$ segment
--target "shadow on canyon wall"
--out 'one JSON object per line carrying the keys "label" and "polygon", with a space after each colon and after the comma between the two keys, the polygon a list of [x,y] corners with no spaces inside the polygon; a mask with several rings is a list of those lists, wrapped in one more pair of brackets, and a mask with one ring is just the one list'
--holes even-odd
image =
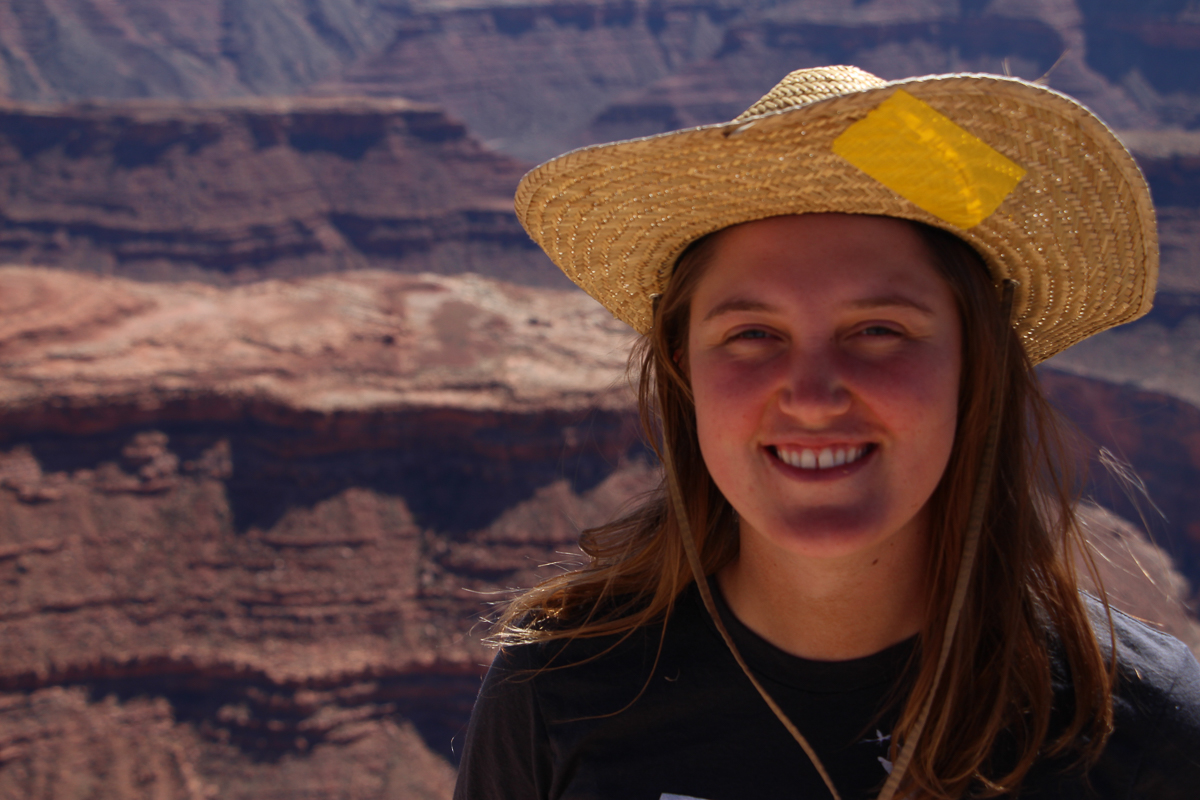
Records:
{"label": "shadow on canyon wall", "polygon": [[[586,494],[626,460],[650,455],[638,441],[632,440],[630,415],[595,410],[585,414],[496,415],[483,419],[470,414],[435,411],[419,415],[381,415],[377,419],[355,420],[353,425],[370,443],[336,428],[318,433],[275,427],[254,420],[236,424],[196,423],[158,426],[155,432],[170,443],[168,464],[204,465],[206,454],[219,448],[228,453],[228,475],[223,482],[234,533],[275,528],[291,509],[311,509],[352,488],[403,498],[415,524],[455,538],[491,525],[502,513],[530,499],[538,489],[562,480],[574,494]],[[107,475],[106,491],[155,492],[176,473],[162,472],[146,483],[143,472],[160,456],[151,443],[139,450],[137,429],[125,429],[87,436],[23,436],[18,439],[46,473]]]}

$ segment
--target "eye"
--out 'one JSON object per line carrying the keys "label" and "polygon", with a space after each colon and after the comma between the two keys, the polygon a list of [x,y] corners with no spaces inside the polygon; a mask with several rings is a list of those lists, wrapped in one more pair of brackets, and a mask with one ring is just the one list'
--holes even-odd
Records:
{"label": "eye", "polygon": [[769,329],[749,327],[743,329],[737,330],[729,334],[725,340],[726,343],[735,345],[744,343],[751,344],[757,344],[766,342],[775,338],[773,334]]}
{"label": "eye", "polygon": [[859,334],[868,337],[898,337],[902,335],[900,331],[885,325],[871,325],[859,331]]}
{"label": "eye", "polygon": [[748,329],[736,333],[730,338],[736,340],[752,340],[765,339],[768,335],[766,331],[759,329]]}

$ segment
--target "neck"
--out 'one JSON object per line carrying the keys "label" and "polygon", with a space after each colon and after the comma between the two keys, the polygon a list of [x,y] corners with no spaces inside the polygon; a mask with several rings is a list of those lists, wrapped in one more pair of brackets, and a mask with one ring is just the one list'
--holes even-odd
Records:
{"label": "neck", "polygon": [[743,536],[738,558],[718,572],[718,583],[728,605],[741,622],[769,642],[788,653],[813,660],[837,661],[869,656],[918,633],[924,620],[927,596],[925,576],[925,530],[899,534],[867,552],[840,559],[810,559],[787,552],[756,536]]}

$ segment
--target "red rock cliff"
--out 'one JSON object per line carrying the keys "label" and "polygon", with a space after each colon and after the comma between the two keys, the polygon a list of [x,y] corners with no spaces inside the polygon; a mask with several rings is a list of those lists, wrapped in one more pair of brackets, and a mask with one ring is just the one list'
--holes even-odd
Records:
{"label": "red rock cliff", "polygon": [[482,147],[461,125],[436,108],[398,100],[275,99],[203,104],[170,102],[100,103],[62,107],[0,104],[0,260],[159,280],[190,279],[221,283],[367,267],[449,273],[476,271],[527,283],[569,286],[522,232],[511,212],[511,196],[525,166]]}
{"label": "red rock cliff", "polygon": [[156,285],[33,269],[0,269],[0,550],[0,795],[65,797],[87,785],[92,796],[117,798],[290,797],[329,791],[343,797],[446,798],[452,778],[452,742],[460,735],[489,653],[478,642],[488,601],[546,574],[546,563],[570,558],[579,525],[597,524],[655,480],[643,461],[621,374],[629,336],[604,311],[578,292],[538,290],[482,280],[369,272],[221,289],[196,284]]}

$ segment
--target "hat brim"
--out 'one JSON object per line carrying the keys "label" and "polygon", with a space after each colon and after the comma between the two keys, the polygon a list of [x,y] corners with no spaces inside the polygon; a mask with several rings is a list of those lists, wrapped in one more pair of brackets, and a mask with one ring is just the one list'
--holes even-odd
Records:
{"label": "hat brim", "polygon": [[[1014,324],[1034,364],[1101,330],[1135,319],[1150,310],[1157,279],[1158,251],[1154,212],[1146,182],[1130,154],[1100,120],[1072,99],[1039,85],[997,76],[962,74],[909,79],[731,123],[712,125],[575,150],[537,167],[523,178],[516,195],[516,212],[525,229],[567,276],[640,334],[651,330],[653,296],[664,291],[677,258],[692,241],[725,227],[773,216],[812,213],[872,214],[910,219],[948,230],[968,242],[982,255],[996,280],[1017,279]],[[1024,169],[1025,173],[991,215],[965,229],[922,209],[833,152],[833,141],[901,88]]]}

